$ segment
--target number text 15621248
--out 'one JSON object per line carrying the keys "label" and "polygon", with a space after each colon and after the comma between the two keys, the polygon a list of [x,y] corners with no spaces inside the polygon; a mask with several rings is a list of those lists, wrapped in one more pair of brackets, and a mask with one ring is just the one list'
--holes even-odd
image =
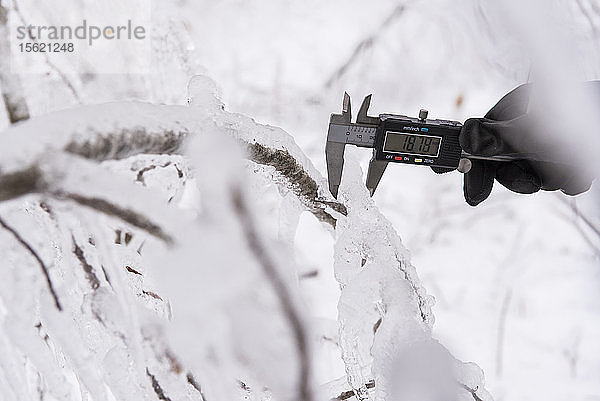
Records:
{"label": "number text 15621248", "polygon": [[71,42],[66,43],[50,42],[49,43],[43,42],[40,43],[36,42],[27,42],[25,43],[19,43],[19,48],[20,52],[25,53],[55,53],[62,52],[69,53],[74,51],[74,44]]}

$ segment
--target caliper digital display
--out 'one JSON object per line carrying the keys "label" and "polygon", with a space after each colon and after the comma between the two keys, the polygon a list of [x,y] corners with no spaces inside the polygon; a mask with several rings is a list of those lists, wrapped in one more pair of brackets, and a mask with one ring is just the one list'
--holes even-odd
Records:
{"label": "caliper digital display", "polygon": [[457,169],[461,156],[461,149],[458,139],[462,124],[458,121],[425,119],[423,115],[418,118],[409,117],[401,115],[384,114],[379,116],[379,122],[374,140],[374,155],[376,160],[398,163],[417,164],[453,169]]}
{"label": "caliper digital display", "polygon": [[438,157],[440,146],[442,139],[441,137],[425,135],[405,133],[390,131],[385,132],[385,138],[383,148],[384,152],[397,153],[403,153],[415,155]]}

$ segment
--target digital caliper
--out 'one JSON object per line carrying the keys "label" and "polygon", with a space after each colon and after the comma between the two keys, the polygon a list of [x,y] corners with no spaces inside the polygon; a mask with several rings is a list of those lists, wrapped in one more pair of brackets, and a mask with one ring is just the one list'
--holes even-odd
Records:
{"label": "digital caliper", "polygon": [[372,196],[389,162],[419,165],[452,170],[457,169],[462,172],[468,172],[471,164],[470,159],[477,159],[499,161],[512,161],[524,158],[515,156],[502,156],[484,157],[468,154],[461,149],[458,137],[463,124],[457,121],[428,119],[428,110],[420,110],[418,119],[402,115],[382,114],[377,117],[367,116],[371,98],[370,94],[363,100],[355,123],[351,123],[351,107],[349,94],[344,93],[342,114],[331,114],[326,145],[326,157],[329,188],[334,197],[337,197],[343,169],[345,144],[351,144],[360,147],[373,148],[373,156],[369,164],[366,185]]}

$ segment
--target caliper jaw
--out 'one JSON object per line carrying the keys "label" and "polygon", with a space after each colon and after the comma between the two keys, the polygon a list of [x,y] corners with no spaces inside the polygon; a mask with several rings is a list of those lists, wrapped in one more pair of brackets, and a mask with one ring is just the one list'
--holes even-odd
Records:
{"label": "caliper jaw", "polygon": [[[369,163],[369,165],[367,174],[366,185],[372,197],[376,188],[377,187],[388,164],[387,161],[376,160],[375,155],[375,150],[374,148],[372,157]],[[357,124],[369,124],[378,126],[381,121],[379,117],[371,117],[367,115],[371,100],[372,95],[368,95],[363,101],[357,117]]]}
{"label": "caliper jaw", "polygon": [[[341,114],[331,114],[325,151],[327,166],[329,188],[333,196],[337,198],[344,162],[344,151],[346,143],[362,147],[375,148],[375,139],[376,131],[381,121],[379,117],[368,116],[368,110],[372,95],[366,96],[362,103],[357,116],[356,123],[351,122],[351,104],[349,95],[344,93],[343,105]],[[367,176],[367,186],[372,196],[389,162],[375,160],[375,149],[374,149]]]}
{"label": "caliper jaw", "polygon": [[337,197],[343,169],[344,159],[344,153],[346,142],[337,137],[332,129],[333,124],[343,126],[351,124],[351,104],[350,97],[346,91],[343,98],[342,114],[331,114],[330,119],[327,141],[325,149],[329,190],[336,199]]}
{"label": "caliper jaw", "polygon": [[376,189],[383,175],[388,164],[388,161],[376,160],[375,157],[375,149],[373,155],[369,163],[366,182],[367,189],[369,190],[371,196],[373,196]]}

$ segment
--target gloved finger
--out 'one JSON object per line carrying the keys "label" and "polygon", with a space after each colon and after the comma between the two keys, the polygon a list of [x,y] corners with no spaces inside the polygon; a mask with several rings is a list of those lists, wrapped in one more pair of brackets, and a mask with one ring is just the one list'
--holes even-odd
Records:
{"label": "gloved finger", "polygon": [[511,120],[499,121],[492,120],[485,118],[474,118],[466,120],[459,134],[459,142],[463,150],[471,154],[481,156],[512,155],[516,156],[531,155],[537,152],[538,146],[537,137],[528,134],[531,131],[530,122],[526,116],[521,116]]}
{"label": "gloved finger", "polygon": [[592,184],[593,180],[592,178],[583,174],[579,173],[574,173],[568,181],[562,188],[561,191],[567,195],[574,196],[589,190]]}
{"label": "gloved finger", "polygon": [[477,160],[472,160],[472,166],[469,172],[464,175],[464,185],[463,183],[464,196],[467,203],[472,206],[476,206],[487,198],[491,192],[496,172],[497,162],[493,162]]}
{"label": "gloved finger", "polygon": [[503,138],[507,129],[506,122],[475,118],[471,118],[466,120],[459,134],[459,142],[462,149],[471,154],[481,156],[494,156],[511,150],[507,148],[506,143]]}
{"label": "gloved finger", "polygon": [[437,174],[442,174],[450,172],[456,170],[451,168],[438,167],[432,166],[431,169]]}
{"label": "gloved finger", "polygon": [[541,187],[541,179],[533,168],[528,162],[520,160],[521,161],[508,162],[500,163],[496,170],[496,180],[504,186],[514,192],[525,194],[530,194],[539,191]]}
{"label": "gloved finger", "polygon": [[541,179],[541,189],[548,191],[554,191],[563,188],[569,181],[573,175],[573,168],[563,164],[546,162],[532,161],[531,164]]}
{"label": "gloved finger", "polygon": [[495,120],[509,120],[514,119],[527,113],[531,91],[531,84],[524,84],[519,86],[501,98],[495,106],[491,108],[485,116],[485,118]]}

